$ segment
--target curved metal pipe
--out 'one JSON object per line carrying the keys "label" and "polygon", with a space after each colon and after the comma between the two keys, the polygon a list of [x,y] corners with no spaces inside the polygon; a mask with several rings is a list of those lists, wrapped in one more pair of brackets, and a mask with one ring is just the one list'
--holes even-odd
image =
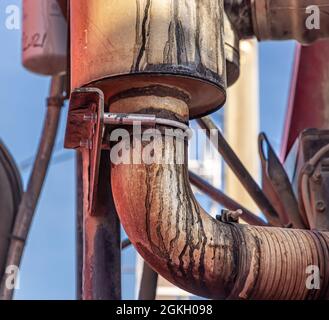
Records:
{"label": "curved metal pipe", "polygon": [[[165,154],[166,163],[142,164],[112,164],[111,177],[114,201],[122,223],[132,243],[148,264],[162,276],[181,288],[197,295],[215,299],[235,298],[242,299],[314,299],[328,297],[329,271],[328,247],[329,243],[329,234],[317,232],[276,228],[257,227],[216,221],[203,210],[194,197],[189,181],[187,162],[178,165],[175,161],[179,149],[175,143],[165,145],[163,136],[159,135],[153,139],[154,154]],[[319,266],[321,281],[320,290],[309,290],[306,285],[307,277],[307,267],[311,265]],[[144,97],[139,100],[134,98],[134,113],[139,106],[141,112],[143,103],[156,112],[156,106],[162,98],[158,97],[152,102],[153,97]],[[146,151],[147,145],[143,144],[141,150],[131,141],[129,155]],[[110,109],[124,109],[128,102],[119,102]],[[182,118],[184,111],[178,112],[170,117]]]}

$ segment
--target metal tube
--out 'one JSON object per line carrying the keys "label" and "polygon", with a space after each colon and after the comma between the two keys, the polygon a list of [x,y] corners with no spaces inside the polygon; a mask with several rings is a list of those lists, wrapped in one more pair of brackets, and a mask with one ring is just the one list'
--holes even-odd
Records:
{"label": "metal tube", "polygon": [[[111,181],[114,201],[122,224],[133,245],[146,262],[160,275],[177,286],[194,294],[214,299],[322,299],[329,296],[328,246],[329,233],[277,228],[258,227],[218,221],[209,216],[199,205],[192,192],[188,177],[186,148],[188,144],[185,140],[185,150],[178,144],[182,142],[179,137],[171,143],[166,143],[166,137],[157,135],[152,142],[153,153],[157,155],[165,155],[164,161],[149,164],[143,163],[111,163]],[[309,276],[306,271],[309,265],[319,266],[320,278],[324,279],[319,290],[313,290],[307,287],[305,283]],[[154,113],[160,97],[143,96],[133,101],[134,112],[144,110],[146,105]],[[149,145],[138,146],[127,136],[129,159],[137,152],[142,154],[148,151]],[[172,107],[176,106],[176,116],[180,118],[184,111],[172,99]],[[118,101],[115,108],[123,107],[127,101]],[[183,164],[177,161],[181,159],[182,153],[186,156]]]}
{"label": "metal tube", "polygon": [[111,185],[109,181],[110,171],[109,152],[104,150],[101,155],[98,186],[99,185],[95,207],[95,215],[91,215],[88,210],[89,161],[89,151],[82,151],[83,163],[83,190],[84,194],[83,227],[84,232],[83,255],[83,278],[82,286],[83,290],[82,295],[83,300],[121,300],[121,248],[120,237],[121,233],[120,224],[114,204],[112,196]]}
{"label": "metal tube", "polygon": [[143,265],[143,269],[140,287],[138,300],[155,300],[156,298],[156,294],[158,278],[158,273],[156,272],[144,261]]}
{"label": "metal tube", "polygon": [[304,44],[311,43],[317,40],[329,37],[329,23],[328,14],[329,4],[327,0],[279,0],[256,0],[251,2],[252,6],[252,13],[253,29],[258,40],[281,40],[294,39]]}
{"label": "metal tube", "polygon": [[242,212],[241,218],[246,222],[252,225],[264,226],[268,226],[268,224],[244,207],[226,195],[192,172],[190,170],[189,175],[190,182],[195,186],[201,191],[203,192],[212,199],[218,203],[222,205],[227,209],[235,211],[241,209],[243,213]]}
{"label": "metal tube", "polygon": [[329,27],[328,11],[329,5],[327,0],[267,0],[224,0],[225,10],[237,31],[240,38],[244,39],[256,36],[259,41],[268,40],[284,40],[293,39],[305,44],[311,43],[317,40],[329,37]]}
{"label": "metal tube", "polygon": [[[197,120],[200,127],[207,130],[207,136],[210,137],[210,132],[213,130],[217,130],[217,135],[218,139],[215,145],[219,152],[245,188],[246,190],[264,214],[269,222],[274,226],[282,226],[282,224],[277,213],[258,185],[255,181],[226,141],[220,131],[217,127],[209,117],[205,117]],[[209,140],[213,142],[213,138]]]}
{"label": "metal tube", "polygon": [[[66,75],[62,74],[51,77],[50,97],[48,100],[48,106],[45,118],[44,126],[37,154],[26,191],[23,195],[16,218],[6,264],[8,266],[12,265],[19,267],[32,221],[34,216],[36,206],[38,202],[49,164],[57,132],[61,109],[63,102],[63,93]],[[8,289],[6,286],[6,277],[4,276],[1,284],[0,295],[0,300],[9,300],[13,298],[14,289]]]}
{"label": "metal tube", "polygon": [[76,294],[77,300],[82,300],[82,286],[83,264],[83,170],[82,155],[78,150],[76,153]]}

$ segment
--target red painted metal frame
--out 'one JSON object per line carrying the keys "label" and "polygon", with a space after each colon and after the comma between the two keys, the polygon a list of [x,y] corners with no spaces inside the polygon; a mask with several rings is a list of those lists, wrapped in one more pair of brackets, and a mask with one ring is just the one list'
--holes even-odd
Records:
{"label": "red painted metal frame", "polygon": [[308,128],[329,129],[329,49],[329,40],[322,40],[310,46],[304,46],[298,45],[296,51],[295,63],[291,87],[291,93],[285,122],[281,154],[281,161],[284,162],[292,146],[299,135],[302,131]]}

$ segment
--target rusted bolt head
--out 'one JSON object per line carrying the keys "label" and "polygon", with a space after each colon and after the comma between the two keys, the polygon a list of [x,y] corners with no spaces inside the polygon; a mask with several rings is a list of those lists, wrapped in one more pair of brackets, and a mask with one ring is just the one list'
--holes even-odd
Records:
{"label": "rusted bolt head", "polygon": [[325,201],[318,201],[316,204],[316,210],[319,212],[324,212],[326,210],[326,206],[324,202]]}
{"label": "rusted bolt head", "polygon": [[322,177],[320,172],[316,171],[313,175],[312,177],[314,182],[318,183],[320,182]]}

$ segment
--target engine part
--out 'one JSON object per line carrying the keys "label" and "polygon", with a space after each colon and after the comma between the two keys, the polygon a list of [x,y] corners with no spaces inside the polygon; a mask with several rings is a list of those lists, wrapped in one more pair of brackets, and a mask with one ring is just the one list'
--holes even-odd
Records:
{"label": "engine part", "polygon": [[[136,91],[141,95],[151,95],[160,88],[164,90],[162,95],[167,95],[168,87],[175,87],[175,91],[169,90],[175,97],[183,97],[187,101],[191,119],[214,111],[224,104],[226,97],[226,71],[224,51],[224,33],[223,0],[216,1],[208,0],[194,0],[182,3],[178,0],[171,1],[153,0],[132,0],[119,2],[112,0],[82,0],[80,1],[71,1],[71,44],[72,54],[71,61],[72,89],[78,88],[90,84],[101,89],[105,94],[105,103],[112,102],[124,96],[136,96]],[[208,96],[206,101],[203,96]]]}
{"label": "engine part", "polygon": [[299,147],[297,165],[298,187],[301,211],[304,213],[305,220],[307,220],[309,228],[318,230],[327,231],[329,230],[329,202],[328,198],[329,176],[329,130],[309,129],[301,133],[299,140]]}
{"label": "engine part", "polygon": [[[158,118],[154,115],[104,113],[103,93],[98,89],[89,87],[77,89],[71,94],[70,104],[64,144],[67,149],[85,149],[89,150],[91,160],[90,165],[91,167],[89,181],[89,206],[92,216],[95,212],[94,203],[98,189],[99,167],[99,158],[102,148],[104,148],[104,133],[107,128],[120,125],[127,126],[131,126],[137,123],[141,126],[155,127],[158,124],[181,129],[185,131],[188,138],[190,129],[186,124],[171,120]],[[267,226],[265,222],[247,209],[237,203],[190,171],[189,175],[191,181],[196,187],[210,195],[214,200],[231,210],[243,209],[242,217],[248,224]]]}
{"label": "engine part", "polygon": [[[149,265],[157,272],[176,285],[192,293],[211,298],[268,299],[328,299],[329,291],[328,245],[329,233],[323,232],[247,226],[233,223],[230,218],[223,222],[217,221],[204,212],[194,197],[189,182],[186,156],[187,140],[177,136],[168,146],[163,135],[168,126],[156,124],[156,129],[160,131],[152,141],[152,152],[148,155],[164,156],[163,162],[149,163],[122,163],[112,161],[110,173],[106,170],[104,177],[110,175],[114,202],[122,224],[131,242]],[[176,0],[171,2],[142,0],[121,2],[112,0],[71,1],[72,53],[72,88],[84,86],[95,86],[104,93],[105,103],[111,113],[138,114],[150,114],[185,124],[191,119],[212,111],[225,100],[225,65],[223,36],[217,32],[223,29],[222,1],[205,0],[184,2]],[[128,135],[119,142],[111,142],[106,146],[111,150],[121,145],[128,148],[129,160],[148,151],[149,145],[143,142],[141,148],[130,139],[134,129],[127,127]],[[307,269],[311,265],[319,266],[322,283],[320,290],[314,290],[306,287]],[[93,152],[106,147],[102,138],[107,134],[91,121],[90,125],[99,137],[83,145]],[[277,215],[259,189],[254,187],[253,192],[274,223],[280,223]],[[90,153],[90,162],[84,166],[84,176],[87,183],[95,184],[96,165],[91,162],[96,158]],[[86,126],[77,123],[71,137],[81,147],[79,136]],[[86,104],[77,103],[76,108],[82,117],[86,110]],[[88,261],[85,269],[91,269],[94,264]],[[239,175],[245,179],[247,173],[242,170]],[[93,250],[89,250],[90,258]]]}
{"label": "engine part", "polygon": [[[273,228],[255,227],[236,224],[229,221],[224,222],[216,221],[203,211],[194,197],[189,182],[186,157],[184,164],[176,161],[188,155],[184,151],[187,140],[179,137],[168,145],[163,136],[157,134],[152,142],[153,154],[164,155],[164,162],[149,163],[120,163],[112,162],[110,170],[113,199],[122,223],[132,243],[148,264],[158,273],[176,285],[192,293],[211,298],[266,299],[322,299],[328,297],[329,277],[327,246],[329,234],[325,233],[300,230]],[[161,97],[162,89],[157,96],[135,96],[131,105],[131,98],[121,98],[110,105],[111,112],[130,112],[136,114],[154,114],[159,117],[165,113],[169,119],[178,119],[185,124],[188,119],[188,106],[172,96]],[[308,275],[306,271],[309,265],[319,266],[322,283],[320,290],[314,290],[307,287],[306,282]],[[141,149],[128,136],[119,142],[126,148],[128,139],[129,159],[133,159],[135,154],[143,154],[149,146],[146,142]],[[168,102],[177,113],[162,109]],[[81,118],[86,112],[85,102],[80,111]],[[84,174],[90,173],[92,169],[89,165],[84,168]],[[165,132],[166,126],[157,125],[158,130]],[[77,131],[84,131],[83,126],[75,126]],[[110,149],[116,146],[117,142],[110,142]],[[123,127],[133,134],[132,128]],[[91,106],[96,102],[89,101]]]}
{"label": "engine part", "polygon": [[[112,164],[111,179],[114,200],[120,219],[131,242],[149,265],[161,275],[179,287],[192,293],[214,299],[230,298],[235,299],[322,299],[328,296],[329,272],[328,267],[328,246],[329,234],[325,233],[300,230],[246,226],[232,223],[224,223],[217,221],[204,212],[194,197],[188,180],[187,161],[183,164],[176,164],[177,150],[183,150],[174,143],[185,143],[177,140],[171,145],[166,145],[164,137],[157,136],[153,142],[154,154],[165,154],[168,162],[153,164]],[[322,282],[320,290],[309,289],[306,285],[307,274],[305,269],[311,265],[319,266]],[[156,97],[143,97],[134,101],[133,112],[144,112],[146,104],[153,113],[159,102]],[[126,101],[117,101],[115,109],[125,110]],[[130,153],[146,151],[137,149],[130,140]],[[182,117],[186,110],[177,108],[177,116]],[[148,147],[143,145],[143,149]]]}
{"label": "engine part", "polygon": [[44,75],[54,75],[66,71],[67,59],[67,24],[57,0],[23,0],[23,19],[22,60],[24,67],[33,72]]}

